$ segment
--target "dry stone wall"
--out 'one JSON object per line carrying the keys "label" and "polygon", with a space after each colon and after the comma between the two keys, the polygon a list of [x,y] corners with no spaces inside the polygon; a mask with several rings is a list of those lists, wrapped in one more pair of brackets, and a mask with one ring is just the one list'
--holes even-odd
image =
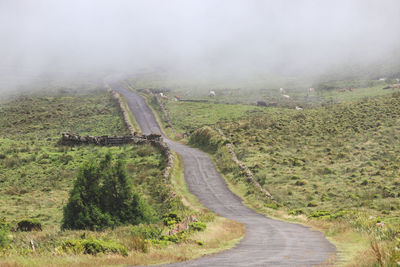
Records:
{"label": "dry stone wall", "polygon": [[160,135],[156,134],[137,136],[139,135],[133,136],[81,136],[77,134],[73,133],[63,133],[61,138],[60,145],[92,145],[111,146],[115,146],[127,144],[136,144],[140,145],[144,144],[161,143],[162,139]]}
{"label": "dry stone wall", "polygon": [[[106,86],[113,96],[119,103],[121,110],[123,114],[124,122],[127,126],[132,136],[131,137],[132,141],[128,141],[131,140],[126,138],[124,139],[127,143],[142,144],[146,142],[158,148],[167,160],[167,165],[164,171],[163,175],[164,179],[168,179],[171,173],[174,163],[174,156],[171,150],[168,145],[164,142],[159,134],[141,135],[140,137],[137,132],[129,118],[130,111],[127,106],[123,103],[122,98],[119,93],[115,92],[110,86],[106,84]],[[151,94],[151,91],[146,89],[145,92]],[[108,141],[112,141],[119,142],[111,139],[109,137]]]}
{"label": "dry stone wall", "polygon": [[133,135],[134,135],[138,132],[133,125],[129,117],[129,109],[128,111],[125,104],[122,100],[122,99],[121,95],[113,90],[109,87],[108,89],[111,93],[114,99],[115,99],[118,101],[121,111],[123,115],[123,119],[125,124],[129,130],[129,132]]}
{"label": "dry stone wall", "polygon": [[176,136],[176,132],[170,120],[169,115],[162,102],[159,94],[153,94],[153,95],[155,98],[168,124],[170,126]]}
{"label": "dry stone wall", "polygon": [[[251,183],[259,190],[268,198],[272,200],[273,200],[273,196],[266,190],[256,181],[252,172],[251,171],[243,162],[239,161],[234,151],[233,145],[231,143],[227,143],[226,146],[228,150],[231,155],[232,159],[235,163],[237,165],[238,165],[241,170],[245,172],[246,175],[249,182]],[[223,140],[223,142],[227,140],[221,129],[216,128],[217,131]]]}
{"label": "dry stone wall", "polygon": [[124,136],[81,136],[77,134],[71,133],[63,133],[60,142],[61,145],[66,145],[70,146],[79,145],[89,145],[112,146],[117,146],[127,144],[143,145],[148,144],[158,148],[163,155],[167,160],[167,165],[164,170],[163,177],[168,180],[172,167],[173,169],[174,158],[173,154],[169,147],[162,139],[161,135],[157,134],[144,135]]}

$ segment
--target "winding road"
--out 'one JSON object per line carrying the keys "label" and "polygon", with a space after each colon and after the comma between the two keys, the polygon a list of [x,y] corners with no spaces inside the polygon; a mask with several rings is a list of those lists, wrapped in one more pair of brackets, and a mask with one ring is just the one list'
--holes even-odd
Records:
{"label": "winding road", "polygon": [[182,157],[184,166],[184,176],[190,192],[194,194],[204,206],[221,216],[238,221],[245,225],[246,233],[244,238],[232,249],[186,262],[175,263],[167,266],[307,266],[320,266],[330,265],[329,260],[335,256],[337,249],[319,232],[298,224],[294,224],[272,219],[264,216],[243,205],[242,200],[230,191],[226,183],[217,171],[213,163],[207,154],[201,151],[170,140],[163,134],[151,110],[146,103],[143,97],[124,88],[118,84],[114,84],[113,89],[126,97],[128,105],[141,129],[143,134],[158,133],[162,134],[166,143],[177,153]]}

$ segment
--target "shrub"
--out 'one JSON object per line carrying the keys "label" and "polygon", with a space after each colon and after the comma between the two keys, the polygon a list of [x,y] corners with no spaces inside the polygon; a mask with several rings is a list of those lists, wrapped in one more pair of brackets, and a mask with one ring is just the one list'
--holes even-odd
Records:
{"label": "shrub", "polygon": [[275,210],[279,208],[279,205],[276,203],[268,203],[264,205],[267,207],[272,209],[276,209]]}
{"label": "shrub", "polygon": [[165,214],[163,217],[163,219],[164,225],[168,226],[173,225],[182,221],[181,217],[179,217],[176,213],[172,212],[173,213]]}
{"label": "shrub", "polygon": [[93,161],[87,163],[82,166],[74,183],[74,187],[70,192],[68,203],[64,208],[64,213],[62,229],[79,229],[102,230],[108,227],[114,227],[119,225],[132,224],[136,224],[154,221],[154,213],[150,206],[144,201],[138,193],[134,193],[125,171],[125,167],[120,159],[113,165],[111,154],[107,154],[104,159],[98,164]]}
{"label": "shrub", "polygon": [[17,225],[17,231],[42,231],[42,227],[41,222],[35,219],[26,219],[19,221]]}
{"label": "shrub", "polygon": [[296,186],[304,186],[306,183],[306,181],[304,180],[297,180],[295,183]]}
{"label": "shrub", "polygon": [[310,201],[307,205],[307,207],[315,207],[319,205],[315,202],[313,201]]}
{"label": "shrub", "polygon": [[132,234],[135,236],[139,236],[145,239],[159,239],[162,234],[163,229],[155,225],[147,225],[139,224],[141,225],[133,226],[132,229]]}
{"label": "shrub", "polygon": [[384,185],[382,194],[384,198],[393,197],[395,197],[395,193],[391,190],[389,186],[385,186]]}
{"label": "shrub", "polygon": [[73,239],[64,241],[61,246],[61,249],[66,252],[71,252],[77,254],[87,254],[96,255],[100,253],[109,254],[119,254],[124,256],[128,256],[127,249],[123,246],[115,242],[111,241],[97,240],[99,239]]}
{"label": "shrub", "polygon": [[330,212],[325,210],[318,210],[316,211],[315,211],[311,213],[310,213],[308,217],[311,218],[318,218],[328,216],[330,215]]}
{"label": "shrub", "polygon": [[180,241],[179,237],[176,235],[164,235],[160,237],[161,242],[162,241],[166,241],[170,242],[177,243]]}
{"label": "shrub", "polygon": [[224,142],[217,132],[211,128],[207,126],[205,126],[195,131],[190,135],[189,142],[190,144],[195,145],[204,149],[210,152],[215,152],[218,148]]}
{"label": "shrub", "polygon": [[303,209],[293,209],[289,211],[288,214],[291,215],[299,215],[304,213]]}
{"label": "shrub", "polygon": [[342,210],[344,211],[339,211],[335,213],[331,214],[330,215],[330,219],[336,219],[344,217],[347,213],[347,211]]}
{"label": "shrub", "polygon": [[162,241],[177,243],[181,242],[182,241],[186,240],[187,236],[187,232],[183,231],[181,231],[176,234],[172,235],[162,235],[159,240]]}
{"label": "shrub", "polygon": [[206,228],[206,224],[202,222],[194,222],[189,224],[189,229],[193,231],[204,231]]}

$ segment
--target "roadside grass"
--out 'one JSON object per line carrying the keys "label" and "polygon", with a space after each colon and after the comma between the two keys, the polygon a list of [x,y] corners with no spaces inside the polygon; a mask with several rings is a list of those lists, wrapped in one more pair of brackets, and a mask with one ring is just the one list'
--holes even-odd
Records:
{"label": "roadside grass", "polygon": [[61,240],[74,236],[78,238],[83,235],[100,238],[107,240],[117,240],[129,250],[129,256],[100,254],[96,256],[84,254],[66,254],[58,250],[48,248],[47,251],[41,251],[39,247],[34,253],[27,245],[25,249],[25,254],[15,255],[10,254],[4,259],[0,259],[0,266],[100,266],[143,265],[164,264],[194,259],[199,257],[231,248],[242,238],[244,232],[244,228],[242,224],[219,217],[217,217],[211,222],[207,223],[207,230],[203,232],[198,232],[193,234],[185,241],[177,244],[161,245],[149,245],[148,249],[145,253],[137,249],[130,248],[135,240],[129,227],[121,227],[114,230],[108,230],[104,232],[76,231],[59,232],[59,230],[54,230],[46,233],[42,232],[25,234],[24,240],[36,240],[35,244],[40,244],[41,239],[49,239],[49,236],[60,241],[52,245],[56,247]]}
{"label": "roadside grass", "polygon": [[[373,88],[358,88],[351,92],[326,94],[334,99],[332,103],[342,103],[303,111],[274,108],[265,108],[265,111],[246,114],[227,120],[217,120],[214,126],[221,128],[230,142],[234,144],[236,155],[251,169],[259,183],[275,197],[275,202],[268,201],[259,196],[252,187],[247,184],[245,176],[232,162],[224,146],[220,146],[212,156],[219,170],[231,185],[232,191],[242,197],[248,205],[265,214],[286,220],[304,223],[323,231],[339,250],[339,265],[357,266],[357,262],[362,258],[363,266],[375,266],[380,260],[387,266],[395,263],[399,247],[396,240],[399,236],[400,215],[399,166],[400,158],[399,127],[400,111],[399,94],[390,90],[382,90],[378,85]],[[214,103],[201,103],[202,108],[193,108],[178,102],[166,103],[174,115],[169,114],[177,129],[193,129],[199,126],[210,125],[209,118],[215,116]],[[376,241],[381,253],[381,259],[377,258],[377,250],[369,243]],[[224,113],[231,112],[228,107],[226,112],[222,109],[217,116],[224,117]],[[199,146],[207,151],[203,144]],[[186,116],[189,109],[190,116]]]}
{"label": "roadside grass", "polygon": [[179,196],[181,196],[183,204],[191,209],[199,212],[200,211],[207,212],[211,213],[211,211],[208,211],[199,201],[194,195],[189,192],[184,176],[184,171],[183,162],[180,156],[174,152],[175,162],[174,169],[173,169],[171,177],[172,177],[171,182],[171,183]]}
{"label": "roadside grass", "polygon": [[[132,124],[136,132],[140,135],[141,133],[140,127],[137,122],[135,118],[132,114],[131,112],[128,113],[129,119],[129,120]],[[124,106],[126,110],[129,110],[129,108],[127,104],[126,99],[123,95],[121,95],[121,99]]]}

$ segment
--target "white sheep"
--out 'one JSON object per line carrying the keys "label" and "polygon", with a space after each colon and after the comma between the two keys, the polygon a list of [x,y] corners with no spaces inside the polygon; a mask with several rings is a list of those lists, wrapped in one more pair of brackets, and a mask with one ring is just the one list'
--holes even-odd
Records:
{"label": "white sheep", "polygon": [[209,97],[215,97],[216,95],[215,91],[210,91],[209,93]]}

